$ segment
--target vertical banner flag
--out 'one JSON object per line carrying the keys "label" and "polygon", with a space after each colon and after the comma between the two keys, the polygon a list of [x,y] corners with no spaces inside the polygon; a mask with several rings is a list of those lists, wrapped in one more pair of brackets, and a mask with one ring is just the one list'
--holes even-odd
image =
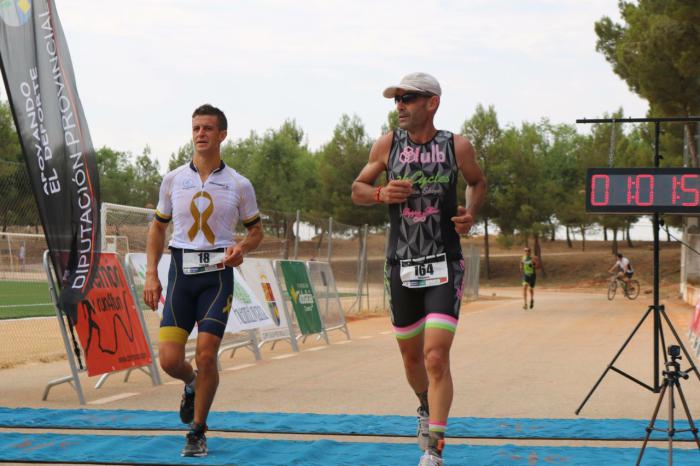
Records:
{"label": "vertical banner flag", "polygon": [[95,155],[75,83],[73,69],[63,32],[53,0],[0,0],[0,65],[37,205],[52,260],[61,288],[61,306],[75,324],[77,320],[77,305],[87,294],[96,270],[100,245],[100,205],[98,173]]}
{"label": "vertical banner flag", "polygon": [[88,374],[90,376],[151,364],[151,354],[138,314],[138,310],[120,262],[115,253],[101,253],[96,268],[95,278],[87,294],[78,306],[78,318],[76,326],[81,344],[84,350]]}
{"label": "vertical banner flag", "polygon": [[279,262],[284,278],[286,288],[289,294],[301,333],[304,335],[319,333],[323,331],[316,299],[313,293],[313,289],[304,262],[298,261],[293,261],[283,260]]}

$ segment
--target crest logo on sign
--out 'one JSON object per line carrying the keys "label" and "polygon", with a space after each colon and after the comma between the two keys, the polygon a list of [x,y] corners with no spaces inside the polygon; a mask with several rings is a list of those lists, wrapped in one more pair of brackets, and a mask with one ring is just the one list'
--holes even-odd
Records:
{"label": "crest logo on sign", "polygon": [[0,0],[0,17],[8,26],[17,27],[24,25],[30,18],[31,5],[31,0]]}

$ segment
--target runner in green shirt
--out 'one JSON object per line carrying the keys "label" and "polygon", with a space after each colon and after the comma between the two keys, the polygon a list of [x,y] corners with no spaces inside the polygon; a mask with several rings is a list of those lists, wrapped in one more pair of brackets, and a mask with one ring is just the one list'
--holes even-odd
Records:
{"label": "runner in green shirt", "polygon": [[529,287],[530,295],[530,301],[529,308],[532,309],[534,305],[534,290],[536,282],[536,260],[531,256],[531,252],[530,248],[526,246],[524,249],[524,255],[519,263],[519,267],[522,274],[523,296],[524,302],[523,309],[528,309],[527,300],[527,292]]}

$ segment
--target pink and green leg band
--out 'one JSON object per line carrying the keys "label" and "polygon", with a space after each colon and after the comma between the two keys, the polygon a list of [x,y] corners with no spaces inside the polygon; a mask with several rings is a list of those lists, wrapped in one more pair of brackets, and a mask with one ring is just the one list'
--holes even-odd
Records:
{"label": "pink and green leg band", "polygon": [[444,314],[434,313],[430,313],[426,318],[425,324],[425,328],[440,329],[446,330],[450,332],[455,333],[456,331],[458,320],[454,317]]}
{"label": "pink and green leg band", "polygon": [[429,432],[433,432],[437,433],[444,434],[446,430],[447,424],[446,422],[441,422],[430,420],[429,423]]}
{"label": "pink and green leg band", "polygon": [[394,326],[396,338],[400,340],[404,340],[412,338],[420,334],[424,330],[425,326],[426,318],[423,318],[415,323],[409,326],[404,327],[400,327]]}

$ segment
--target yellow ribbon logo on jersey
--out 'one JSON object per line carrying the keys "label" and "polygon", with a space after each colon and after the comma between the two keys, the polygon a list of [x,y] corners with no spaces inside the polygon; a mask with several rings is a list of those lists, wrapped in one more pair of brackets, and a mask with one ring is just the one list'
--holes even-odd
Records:
{"label": "yellow ribbon logo on jersey", "polygon": [[[192,242],[201,228],[201,230],[205,237],[212,245],[215,244],[215,236],[207,222],[209,218],[213,213],[214,207],[213,199],[209,193],[202,191],[194,195],[191,201],[190,211],[194,219],[194,223],[188,232],[189,238]],[[205,210],[201,213],[195,201],[201,197],[208,199],[209,203]]]}

